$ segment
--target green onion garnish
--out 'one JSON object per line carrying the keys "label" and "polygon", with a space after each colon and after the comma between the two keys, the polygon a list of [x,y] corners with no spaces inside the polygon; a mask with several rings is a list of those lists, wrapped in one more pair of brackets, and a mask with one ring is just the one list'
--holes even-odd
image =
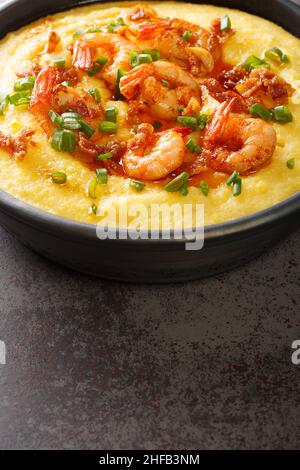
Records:
{"label": "green onion garnish", "polygon": [[202,153],[202,148],[197,144],[195,142],[193,139],[194,138],[190,138],[186,144],[186,146],[189,151],[193,153],[198,153],[198,154]]}
{"label": "green onion garnish", "polygon": [[79,119],[78,121],[80,125],[80,130],[82,130],[86,135],[89,138],[94,134],[95,130],[84,121],[85,120]]}
{"label": "green onion garnish", "polygon": [[87,32],[88,33],[94,33],[99,32],[101,31],[100,27],[95,24],[91,26],[87,29],[86,33]]}
{"label": "green onion garnish", "polygon": [[90,182],[88,186],[88,195],[93,199],[97,198],[96,197],[96,191],[98,183],[97,179],[95,176]]}
{"label": "green onion garnish", "polygon": [[197,126],[197,118],[190,116],[178,116],[177,118],[177,122],[181,123],[182,125],[186,127],[190,127],[194,130],[196,130]]}
{"label": "green onion garnish", "polygon": [[250,72],[254,69],[263,67],[266,68],[270,68],[270,64],[263,60],[253,55],[250,55],[241,65],[241,67],[247,71]]}
{"label": "green onion garnish", "polygon": [[35,81],[35,77],[29,76],[31,77],[26,77],[16,81],[14,85],[14,91],[18,92],[19,91],[31,90],[34,86]]}
{"label": "green onion garnish", "polygon": [[276,121],[284,123],[292,122],[293,120],[293,116],[291,112],[287,106],[282,105],[276,107],[271,110],[274,118]]}
{"label": "green onion garnish", "polygon": [[170,82],[164,79],[162,79],[162,84],[163,86],[168,88],[171,89],[174,87],[172,86],[174,85],[170,84]]}
{"label": "green onion garnish", "polygon": [[240,195],[242,191],[242,182],[241,178],[236,178],[235,182],[233,184],[233,194],[235,197]]}
{"label": "green onion garnish", "polygon": [[117,131],[118,126],[117,125],[116,123],[108,121],[102,121],[99,126],[99,128],[100,132],[105,133],[111,134],[115,134]]}
{"label": "green onion garnish", "polygon": [[63,123],[62,122],[62,127],[66,129],[77,130],[81,129],[81,125],[79,121],[79,115],[78,113],[70,112],[66,112],[61,115],[61,116]]}
{"label": "green onion garnish", "polygon": [[179,105],[177,109],[178,114],[179,113],[182,113],[184,111],[185,107],[184,105]]}
{"label": "green onion garnish", "polygon": [[188,182],[186,181],[183,185],[181,189],[180,188],[180,193],[184,196],[185,196],[189,193],[188,186]]}
{"label": "green onion garnish", "polygon": [[58,114],[55,111],[51,110],[50,110],[48,114],[49,117],[53,123],[59,127],[63,127],[63,118]]}
{"label": "green onion garnish", "polygon": [[105,57],[98,57],[93,63],[93,65],[91,69],[87,71],[87,73],[89,76],[93,76],[97,73],[101,71],[107,62],[109,60]]}
{"label": "green onion garnish", "polygon": [[29,104],[30,101],[31,91],[20,91],[22,92],[17,92],[9,96],[10,103],[16,106],[24,105]]}
{"label": "green onion garnish", "polygon": [[201,180],[203,181],[200,181],[199,187],[204,195],[206,197],[207,197],[210,189],[209,186],[205,180]]}
{"label": "green onion garnish", "polygon": [[277,47],[273,47],[265,52],[265,57],[275,62],[280,63],[280,62],[289,63],[289,58],[282,50]]}
{"label": "green onion garnish", "polygon": [[67,180],[67,175],[63,172],[52,172],[51,176],[52,180],[55,184],[65,184]]}
{"label": "green onion garnish", "polygon": [[86,33],[88,31],[85,29],[80,29],[76,30],[73,34],[73,38],[76,39],[80,36]]}
{"label": "green onion garnish", "polygon": [[108,107],[105,111],[105,120],[107,121],[114,122],[115,124],[117,117],[117,108],[113,107],[109,108]]}
{"label": "green onion garnish", "polygon": [[160,52],[159,50],[151,49],[145,49],[144,48],[143,53],[151,56],[152,60],[152,61],[156,61],[160,59]]}
{"label": "green onion garnish", "polygon": [[2,95],[0,101],[0,115],[3,115],[9,104],[9,95]]}
{"label": "green onion garnish", "polygon": [[101,96],[99,91],[98,88],[90,88],[87,90],[90,95],[93,96],[93,97],[98,104],[101,100]]}
{"label": "green onion garnish", "polygon": [[264,120],[269,121],[272,119],[272,114],[263,106],[259,103],[256,103],[250,107],[249,110],[252,116],[256,118],[258,117]]}
{"label": "green onion garnish", "polygon": [[294,169],[295,165],[295,158],[293,158],[289,159],[286,163],[288,169],[289,168],[290,170]]}
{"label": "green onion garnish", "polygon": [[162,127],[162,123],[158,120],[154,120],[152,124],[154,129],[157,130],[158,130]]}
{"label": "green onion garnish", "polygon": [[228,186],[232,185],[237,179],[239,177],[239,173],[236,169],[227,180],[226,183]]}
{"label": "green onion garnish", "polygon": [[152,62],[152,57],[150,54],[142,53],[138,53],[134,51],[131,51],[130,54],[130,63],[132,67],[135,67],[140,65],[144,63],[148,63]]}
{"label": "green onion garnish", "polygon": [[96,175],[98,184],[107,184],[108,179],[108,175],[107,170],[108,169],[102,168],[96,170]]}
{"label": "green onion garnish", "polygon": [[176,192],[181,190],[186,184],[189,177],[189,175],[187,172],[183,172],[177,176],[170,181],[166,184],[164,185],[164,189],[169,192]]}
{"label": "green onion garnish", "polygon": [[134,188],[137,191],[142,191],[145,187],[145,183],[138,180],[130,180],[130,187]]}
{"label": "green onion garnish", "polygon": [[53,64],[57,67],[65,67],[65,63],[66,63],[65,59],[59,58],[54,58],[53,60]]}
{"label": "green onion garnish", "polygon": [[120,88],[119,86],[121,78],[127,73],[127,71],[123,69],[118,69],[117,73],[116,84],[116,98],[118,99],[122,99],[124,98],[121,92],[120,93]]}
{"label": "green onion garnish", "polygon": [[211,118],[211,115],[201,113],[197,113],[196,118],[197,118],[197,122],[198,126],[201,131],[205,131],[204,130],[207,124]]}
{"label": "green onion garnish", "polygon": [[192,32],[187,31],[183,33],[182,37],[185,41],[189,41],[190,37],[192,36]]}
{"label": "green onion garnish", "polygon": [[91,209],[92,213],[96,215],[97,213],[98,208],[96,204],[94,202],[91,206]]}
{"label": "green onion garnish", "polygon": [[220,23],[220,30],[222,31],[226,31],[231,29],[231,22],[230,18],[227,14],[221,18]]}
{"label": "green onion garnish", "polygon": [[97,156],[96,157],[96,161],[101,161],[109,159],[113,157],[113,156],[112,152],[109,152],[101,154]]}
{"label": "green onion garnish", "polygon": [[58,151],[71,152],[75,151],[76,141],[76,137],[73,131],[64,129],[57,129],[54,133],[52,137],[51,144],[54,149]]}
{"label": "green onion garnish", "polygon": [[111,32],[114,33],[120,26],[124,26],[125,24],[124,19],[122,17],[118,17],[116,21],[112,21],[107,25],[107,29]]}

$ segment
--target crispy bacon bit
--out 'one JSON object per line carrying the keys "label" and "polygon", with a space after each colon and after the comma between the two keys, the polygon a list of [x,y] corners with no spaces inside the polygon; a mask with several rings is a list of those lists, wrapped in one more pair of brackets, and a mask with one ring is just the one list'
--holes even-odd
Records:
{"label": "crispy bacon bit", "polygon": [[236,98],[233,108],[233,112],[240,113],[244,112],[247,113],[248,111],[248,107],[246,101],[236,92],[232,90],[227,90],[222,87],[221,83],[216,80],[217,79],[210,78],[206,79],[202,79],[200,84],[207,89],[208,93],[216,100],[221,103],[225,101],[230,100],[233,98]]}
{"label": "crispy bacon bit", "polygon": [[104,153],[111,152],[113,155],[112,159],[116,161],[120,160],[126,150],[126,143],[115,140],[111,141],[104,145],[96,143],[90,140],[81,132],[79,132],[78,141],[77,143],[79,152],[85,156],[90,157],[94,160],[97,155]]}
{"label": "crispy bacon bit", "polygon": [[37,76],[41,70],[41,67],[36,61],[32,63],[32,64],[27,70],[23,70],[19,72],[16,74],[18,78],[24,78],[28,76]]}
{"label": "crispy bacon bit", "polygon": [[5,134],[0,131],[0,148],[10,154],[14,156],[15,158],[20,160],[23,159],[27,152],[27,148],[29,141],[30,143],[31,138],[35,131],[28,128],[23,128],[15,137]]}
{"label": "crispy bacon bit", "polygon": [[247,78],[248,74],[245,70],[238,66],[236,66],[229,70],[222,73],[220,77],[220,81],[224,87],[224,88],[229,89],[234,89],[238,83],[239,83]]}
{"label": "crispy bacon bit", "polygon": [[49,35],[48,41],[45,47],[45,52],[48,53],[53,53],[56,49],[56,48],[59,43],[61,39],[59,35],[54,31],[51,31]]}

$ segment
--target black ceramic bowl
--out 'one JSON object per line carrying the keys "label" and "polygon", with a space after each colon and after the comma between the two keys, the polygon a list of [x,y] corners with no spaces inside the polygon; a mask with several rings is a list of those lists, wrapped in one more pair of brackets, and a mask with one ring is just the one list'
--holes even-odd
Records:
{"label": "black ceramic bowl", "polygon": [[[186,251],[184,241],[172,240],[110,240],[100,241],[96,236],[95,226],[76,222],[52,215],[26,204],[0,190],[0,224],[26,245],[46,257],[73,269],[105,278],[137,282],[167,282],[189,280],[213,275],[237,266],[265,251],[269,246],[283,238],[292,230],[300,225],[300,197],[299,193],[281,203],[261,212],[229,222],[206,227],[204,248],[199,251]],[[79,4],[94,3],[90,1],[79,2],[72,0],[36,0],[32,2],[25,0],[15,0],[0,6],[0,36],[47,14],[70,8]],[[299,34],[300,7],[286,0],[216,0],[194,3],[210,3],[239,9],[261,16],[279,24],[295,35]]]}

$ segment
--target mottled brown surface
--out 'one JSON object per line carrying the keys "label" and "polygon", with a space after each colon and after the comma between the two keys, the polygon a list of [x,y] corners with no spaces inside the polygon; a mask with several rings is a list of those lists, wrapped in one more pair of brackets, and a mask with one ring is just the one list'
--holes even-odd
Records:
{"label": "mottled brown surface", "polygon": [[135,286],[97,280],[62,269],[30,252],[0,230],[0,338],[6,342],[8,354],[7,365],[0,366],[0,448],[202,448],[299,448],[299,378],[300,368],[291,364],[291,342],[300,337],[299,300],[300,231],[259,259],[236,271],[206,280],[167,286]]}

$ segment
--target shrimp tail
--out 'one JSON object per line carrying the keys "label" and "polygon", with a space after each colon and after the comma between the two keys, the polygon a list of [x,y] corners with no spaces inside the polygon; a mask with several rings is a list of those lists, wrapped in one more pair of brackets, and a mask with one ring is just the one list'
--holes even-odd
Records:
{"label": "shrimp tail", "polygon": [[151,64],[143,64],[134,68],[128,72],[121,78],[120,83],[120,90],[122,94],[128,99],[132,99],[138,92],[139,85],[151,74],[152,70]]}
{"label": "shrimp tail", "polygon": [[57,79],[57,69],[51,66],[47,66],[40,71],[35,82],[35,83],[31,97],[30,106],[30,110],[39,105],[45,104],[44,105],[48,104],[53,92],[53,89],[56,83]]}
{"label": "shrimp tail", "polygon": [[93,62],[92,52],[90,47],[85,43],[80,42],[82,41],[76,41],[74,48],[73,57],[73,66],[78,69],[83,70],[89,70],[92,68]]}
{"label": "shrimp tail", "polygon": [[144,25],[141,26],[138,31],[138,35],[137,38],[141,40],[146,39],[151,39],[152,37],[157,35],[157,33],[161,32],[168,28],[172,25],[173,20],[164,20],[160,22],[155,22]]}
{"label": "shrimp tail", "polygon": [[230,117],[232,110],[236,104],[237,99],[234,97],[228,101],[223,102],[217,109],[209,126],[206,133],[206,142],[214,142],[222,139],[226,126]]}

